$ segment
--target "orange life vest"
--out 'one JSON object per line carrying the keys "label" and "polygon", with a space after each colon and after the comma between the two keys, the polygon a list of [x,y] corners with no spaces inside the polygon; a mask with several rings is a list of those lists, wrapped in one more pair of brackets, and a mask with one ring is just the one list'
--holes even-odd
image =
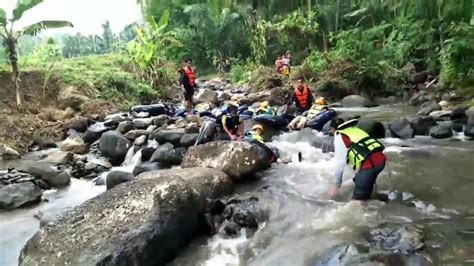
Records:
{"label": "orange life vest", "polygon": [[186,66],[186,67],[183,68],[185,72],[185,73],[189,80],[189,84],[194,87],[195,85],[195,74],[193,70],[194,69],[190,69],[192,68]]}
{"label": "orange life vest", "polygon": [[306,108],[308,105],[309,90],[307,86],[305,85],[303,89],[303,91],[298,90],[300,89],[295,88],[295,96],[302,108]]}

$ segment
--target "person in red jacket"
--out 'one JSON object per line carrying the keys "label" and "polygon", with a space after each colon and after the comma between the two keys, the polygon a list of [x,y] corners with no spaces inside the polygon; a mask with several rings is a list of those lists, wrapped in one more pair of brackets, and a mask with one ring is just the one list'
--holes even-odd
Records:
{"label": "person in red jacket", "polygon": [[280,74],[282,73],[283,61],[281,56],[278,56],[275,62],[275,66],[276,72]]}
{"label": "person in red jacket", "polygon": [[183,94],[185,103],[186,111],[190,114],[192,113],[193,103],[193,98],[196,86],[196,78],[194,70],[192,67],[192,59],[185,59],[183,64],[183,68],[180,69],[180,81],[179,79],[180,87],[181,89]]}
{"label": "person in red jacket", "polygon": [[291,89],[286,97],[286,101],[287,107],[292,104],[294,103],[295,104],[297,108],[298,114],[300,114],[310,109],[314,100],[314,98],[309,87],[303,82],[303,78],[298,78],[293,84],[293,85]]}

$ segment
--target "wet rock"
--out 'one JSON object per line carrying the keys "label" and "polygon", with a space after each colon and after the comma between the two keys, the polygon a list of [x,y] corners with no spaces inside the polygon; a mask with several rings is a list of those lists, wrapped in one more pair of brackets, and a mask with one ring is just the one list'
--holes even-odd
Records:
{"label": "wet rock", "polygon": [[345,107],[368,107],[373,106],[373,103],[368,99],[362,96],[358,95],[351,95],[344,97],[342,100],[342,105]]}
{"label": "wet rock", "polygon": [[221,102],[227,101],[231,100],[232,96],[229,92],[225,92],[219,93],[218,91],[219,96],[218,94],[218,101]]}
{"label": "wet rock", "polygon": [[99,149],[102,155],[110,159],[113,165],[120,165],[123,161],[131,145],[130,141],[117,131],[108,131],[101,136],[99,144]]}
{"label": "wet rock", "polygon": [[469,138],[474,139],[474,125],[472,124],[465,126],[464,135]]}
{"label": "wet rock", "polygon": [[390,133],[393,135],[391,136],[397,138],[406,139],[413,138],[414,134],[414,131],[409,120],[405,118],[400,118],[391,122],[389,126]]}
{"label": "wet rock", "polygon": [[89,119],[87,118],[78,118],[69,123],[67,127],[68,129],[72,129],[78,132],[83,133],[86,131],[90,123]]}
{"label": "wet rock", "polygon": [[151,162],[156,162],[161,163],[167,165],[180,165],[183,159],[183,154],[180,150],[174,149],[173,145],[169,143],[166,143],[157,148],[150,159]]}
{"label": "wet rock", "polygon": [[58,146],[57,145],[53,138],[50,136],[35,135],[34,137],[33,135],[33,140],[34,144],[36,144],[42,149],[54,148]]}
{"label": "wet rock", "polygon": [[[343,243],[336,246],[332,247],[323,253],[324,255],[318,259],[315,263],[312,263],[312,265],[321,266],[344,265],[349,265],[359,258],[360,254],[356,246],[352,244]],[[353,264],[356,265],[358,264]]]}
{"label": "wet rock", "polygon": [[91,144],[100,139],[100,138],[103,133],[108,131],[112,129],[110,126],[106,126],[105,122],[100,122],[92,125],[87,129],[83,137],[83,139],[86,143]]}
{"label": "wet rock", "polygon": [[433,117],[429,116],[418,116],[410,120],[411,126],[412,127],[415,135],[428,135],[431,128],[432,127],[437,125],[437,123]]}
{"label": "wet rock", "polygon": [[245,142],[216,141],[189,148],[189,149],[184,158],[182,165],[183,168],[196,167],[208,167],[217,169],[222,171],[237,181],[242,181],[258,172],[266,169],[270,167],[270,161],[265,150],[256,145]]}
{"label": "wet rock", "polygon": [[142,112],[136,113],[134,112],[132,113],[133,117],[138,118],[146,118],[150,117],[149,113],[147,112]]}
{"label": "wet rock", "polygon": [[137,165],[133,170],[133,176],[137,176],[141,174],[141,173],[153,171],[160,170],[160,164],[155,162],[148,162]]}
{"label": "wet rock", "polygon": [[420,107],[421,108],[418,112],[417,115],[422,115],[420,116],[428,115],[432,112],[441,110],[441,106],[435,101],[424,102]]}
{"label": "wet rock", "polygon": [[5,160],[11,160],[20,158],[20,156],[19,152],[8,146],[3,144],[0,144],[0,159]]}
{"label": "wet rock", "polygon": [[30,174],[45,181],[49,185],[53,187],[61,187],[69,184],[70,180],[70,176],[66,174],[60,175],[59,171],[47,163],[43,162],[23,161],[17,168],[18,171],[25,172]]}
{"label": "wet rock", "polygon": [[148,136],[147,135],[143,135],[135,139],[134,144],[134,145],[138,146],[142,146],[142,145],[146,144]]}
{"label": "wet rock", "polygon": [[132,107],[131,110],[133,112],[139,113],[141,112],[145,112],[149,113],[150,116],[156,116],[161,115],[166,113],[167,108],[162,104],[152,104],[150,105],[140,105]]}
{"label": "wet rock", "polygon": [[183,147],[188,147],[193,146],[196,142],[199,136],[199,134],[187,134],[183,135],[180,141],[180,145]]}
{"label": "wet rock", "polygon": [[89,146],[85,143],[83,139],[79,138],[67,138],[69,139],[64,140],[61,145],[61,150],[67,152],[71,152],[75,154],[85,154],[89,152]]}
{"label": "wet rock", "polygon": [[159,115],[153,119],[153,125],[158,126],[156,127],[161,127],[170,123],[171,119],[169,116],[165,115]]}
{"label": "wet rock", "polygon": [[58,151],[56,152],[51,154],[46,157],[43,161],[49,163],[59,165],[68,163],[72,161],[75,153],[62,151]]}
{"label": "wet rock", "polygon": [[124,136],[130,140],[134,140],[139,137],[141,136],[148,135],[148,131],[146,130],[130,130],[132,131],[128,131]]}
{"label": "wet rock", "polygon": [[81,105],[86,102],[90,100],[90,99],[81,92],[78,88],[71,86],[65,88],[60,91],[58,96],[59,104],[62,109],[69,107],[77,111],[81,111]]}
{"label": "wet rock", "polygon": [[442,125],[438,125],[431,128],[429,134],[432,137],[438,139],[442,139],[449,138],[453,136],[453,133],[449,125],[441,124]]}
{"label": "wet rock", "polygon": [[121,134],[125,134],[131,130],[135,129],[134,128],[134,123],[132,121],[128,120],[127,121],[123,121],[119,123],[116,129],[116,131],[120,132]]}
{"label": "wet rock", "polygon": [[37,187],[31,182],[22,182],[20,183],[12,184],[4,186],[0,186],[0,209],[14,209],[22,206],[40,201],[42,194],[41,190]]}
{"label": "wet rock", "polygon": [[474,124],[474,106],[472,106],[466,110],[465,113],[465,114],[468,118],[468,124]]}
{"label": "wet rock", "polygon": [[107,190],[109,190],[120,184],[134,180],[134,176],[132,173],[121,171],[112,171],[107,175],[106,180],[106,186]]}
{"label": "wet rock", "polygon": [[450,117],[452,112],[450,111],[444,110],[440,110],[442,111],[434,111],[429,114],[429,116],[435,118],[437,120],[446,120]]}
{"label": "wet rock", "polygon": [[413,106],[418,106],[428,101],[428,99],[425,95],[420,92],[417,92],[412,95],[413,96],[409,99],[408,104],[408,105]]}
{"label": "wet rock", "polygon": [[406,254],[412,254],[424,248],[425,244],[424,243],[425,236],[422,227],[410,224],[383,224],[377,228],[370,231],[370,237],[369,242],[378,248],[388,250],[392,252]]}
{"label": "wet rock", "polygon": [[467,124],[468,118],[466,115],[467,106],[459,106],[457,107],[455,107],[450,116],[450,120],[451,120],[457,123],[463,124]]}
{"label": "wet rock", "polygon": [[72,178],[71,174],[65,171],[59,173],[55,176],[52,176],[45,179],[43,178],[45,182],[49,185],[53,187],[63,187],[69,185],[70,181],[71,177]]}
{"label": "wet rock", "polygon": [[114,124],[118,124],[129,119],[129,115],[126,113],[114,113],[116,114],[112,114],[105,116],[104,120],[106,121],[108,120],[112,120]]}
{"label": "wet rock", "polygon": [[149,134],[150,133],[154,131],[154,130],[158,127],[154,125],[150,125],[146,130]]}
{"label": "wet rock", "polygon": [[462,124],[456,123],[450,123],[450,126],[452,130],[459,133],[463,131],[464,128]]}
{"label": "wet rock", "polygon": [[146,147],[142,149],[142,153],[141,160],[142,162],[146,162],[146,161],[150,160],[150,159],[155,151],[156,151],[156,148],[152,147]]}
{"label": "wet rock", "polygon": [[372,120],[368,120],[362,119],[358,121],[357,126],[358,127],[362,129],[366,132],[373,138],[379,139],[380,138],[385,138],[385,129],[384,125],[380,122]]}
{"label": "wet rock", "polygon": [[183,137],[184,133],[184,129],[171,129],[167,130],[161,130],[153,134],[153,137],[159,144],[170,143],[176,146],[180,145],[181,138]]}
{"label": "wet rock", "polygon": [[140,129],[145,129],[153,123],[154,118],[138,118],[133,120],[133,125],[134,123],[135,128]]}
{"label": "wet rock", "polygon": [[195,97],[195,102],[198,103],[212,103],[215,105],[219,104],[218,103],[218,96],[217,92],[207,89],[203,89],[205,90],[200,90],[196,96]]}
{"label": "wet rock", "polygon": [[223,225],[223,231],[226,235],[233,236],[238,236],[240,232],[241,228],[242,227],[238,224],[232,221],[226,221]]}

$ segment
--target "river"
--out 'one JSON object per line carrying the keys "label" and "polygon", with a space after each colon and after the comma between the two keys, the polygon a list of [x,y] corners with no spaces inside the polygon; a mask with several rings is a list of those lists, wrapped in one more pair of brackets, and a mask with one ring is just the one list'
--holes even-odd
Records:
{"label": "river", "polygon": [[[401,198],[410,198],[411,205],[404,204],[401,199],[385,203],[373,200],[367,207],[347,202],[351,194],[353,172],[347,167],[341,194],[335,200],[329,197],[328,192],[333,180],[332,155],[312,146],[307,142],[301,140],[310,139],[312,135],[304,136],[297,132],[280,135],[271,144],[279,148],[283,158],[291,159],[290,163],[276,165],[260,174],[261,178],[255,182],[239,186],[234,197],[256,196],[268,218],[250,239],[243,236],[231,239],[218,235],[208,238],[198,238],[174,260],[173,265],[312,265],[333,246],[343,243],[352,243],[367,247],[366,231],[384,223],[415,224],[422,227],[426,235],[424,251],[408,259],[409,265],[474,263],[474,193],[474,155],[474,142],[465,140],[462,135],[448,140],[434,140],[428,137],[419,137],[409,140],[387,138],[381,141],[387,146],[388,165],[378,179],[377,190]],[[24,243],[38,228],[39,221],[32,216],[41,210],[46,215],[53,216],[103,191],[104,186],[94,186],[90,181],[74,180],[68,189],[46,192],[49,201],[28,209],[0,213],[0,265],[16,265],[18,254]],[[368,109],[341,109],[341,111],[388,121],[412,111],[399,107],[381,107]],[[301,152],[303,160],[298,162],[298,152]]]}

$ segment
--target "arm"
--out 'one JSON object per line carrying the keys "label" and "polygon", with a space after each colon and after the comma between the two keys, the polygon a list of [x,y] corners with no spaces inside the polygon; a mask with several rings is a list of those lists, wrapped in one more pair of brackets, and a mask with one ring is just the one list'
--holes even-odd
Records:
{"label": "arm", "polygon": [[233,136],[229,129],[227,128],[226,123],[227,117],[228,116],[224,115],[222,117],[222,126],[224,130],[228,135],[232,140],[233,138]]}
{"label": "arm", "polygon": [[184,70],[181,69],[180,72],[180,76],[179,81],[180,87],[183,92],[185,92],[185,89],[184,84],[186,84],[187,83],[186,78],[187,78],[185,74]]}
{"label": "arm", "polygon": [[240,123],[238,127],[238,135],[241,136],[245,136],[244,133],[244,127],[242,122],[240,118],[239,119]]}
{"label": "arm", "polygon": [[334,136],[335,158],[335,184],[334,182],[335,187],[339,188],[341,187],[344,169],[347,161],[347,152],[348,150],[340,134],[338,134]]}
{"label": "arm", "polygon": [[314,97],[310,89],[309,88],[308,86],[309,93],[308,98],[309,103],[312,104],[314,103]]}

